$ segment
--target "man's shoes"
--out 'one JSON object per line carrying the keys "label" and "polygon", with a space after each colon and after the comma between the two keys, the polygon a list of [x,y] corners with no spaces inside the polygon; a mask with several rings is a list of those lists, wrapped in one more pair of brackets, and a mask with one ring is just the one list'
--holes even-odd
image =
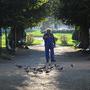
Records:
{"label": "man's shoes", "polygon": [[48,63],[46,63],[45,68],[47,71],[50,65],[49,61]]}
{"label": "man's shoes", "polygon": [[54,61],[55,62],[51,62],[52,67],[53,66],[56,66],[56,62]]}

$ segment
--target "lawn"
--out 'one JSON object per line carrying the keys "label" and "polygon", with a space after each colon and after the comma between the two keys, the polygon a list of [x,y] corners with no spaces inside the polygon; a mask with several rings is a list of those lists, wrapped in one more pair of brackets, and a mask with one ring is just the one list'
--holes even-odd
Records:
{"label": "lawn", "polygon": [[[63,45],[61,41],[61,37],[65,36],[66,38],[67,45],[71,46],[75,44],[74,43],[72,39],[72,33],[54,33],[54,35],[58,40],[57,39],[56,44],[61,45]],[[41,30],[35,30],[37,31],[29,32],[26,34],[31,34],[35,37],[42,37],[43,35],[44,34],[39,31]],[[36,40],[36,38],[32,44],[34,45],[37,44],[35,45],[40,44],[44,41],[40,40]]]}
{"label": "lawn", "polygon": [[33,43],[31,44],[34,45],[39,45],[43,43],[43,41],[41,40],[34,39]]}
{"label": "lawn", "polygon": [[[65,36],[66,37],[66,41],[68,46],[71,46],[75,44],[72,39],[72,33],[54,33],[54,35],[57,39],[56,44],[61,45],[63,45],[61,41],[61,37]],[[43,35],[44,34],[39,31],[41,30],[37,30],[32,32],[27,32],[27,35],[32,34],[33,37],[42,37]],[[31,45],[36,45],[44,43],[43,42],[43,40],[40,40],[34,39]],[[6,46],[5,35],[3,32],[2,37],[2,47],[5,47]]]}
{"label": "lawn", "polygon": [[6,47],[6,45],[5,34],[3,33],[1,38],[2,42],[1,47]]}
{"label": "lawn", "polygon": [[36,31],[28,32],[27,33],[27,34],[31,34],[36,37],[40,37],[43,36],[43,33],[40,32],[40,30],[34,30]]}

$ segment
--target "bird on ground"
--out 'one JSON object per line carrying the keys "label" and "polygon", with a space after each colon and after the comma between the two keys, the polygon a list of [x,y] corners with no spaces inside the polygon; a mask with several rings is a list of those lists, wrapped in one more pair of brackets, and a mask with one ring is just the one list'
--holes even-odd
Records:
{"label": "bird on ground", "polygon": [[50,73],[50,70],[47,70],[44,72],[49,73]]}
{"label": "bird on ground", "polygon": [[56,69],[57,68],[61,66],[60,65],[55,64]]}
{"label": "bird on ground", "polygon": [[29,71],[29,70],[25,70],[25,71],[28,75]]}
{"label": "bird on ground", "polygon": [[73,64],[69,65],[73,68],[75,66]]}
{"label": "bird on ground", "polygon": [[18,68],[22,68],[24,66],[20,65],[16,65],[18,64],[14,65]]}
{"label": "bird on ground", "polygon": [[30,72],[30,68],[31,67],[27,66],[25,67],[24,68],[25,72],[28,74]]}
{"label": "bird on ground", "polygon": [[43,72],[43,69],[39,68],[36,70],[41,73]]}
{"label": "bird on ground", "polygon": [[63,67],[59,67],[58,70],[61,71],[65,68],[62,66]]}
{"label": "bird on ground", "polygon": [[52,66],[48,68],[50,69],[51,70],[55,67]]}

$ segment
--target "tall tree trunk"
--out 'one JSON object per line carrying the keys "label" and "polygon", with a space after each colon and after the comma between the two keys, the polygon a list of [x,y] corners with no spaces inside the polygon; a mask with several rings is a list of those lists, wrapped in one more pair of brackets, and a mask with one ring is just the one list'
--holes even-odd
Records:
{"label": "tall tree trunk", "polygon": [[16,32],[15,27],[13,27],[10,32],[8,37],[9,39],[9,44],[11,48],[11,52],[14,53],[15,51],[15,30]]}
{"label": "tall tree trunk", "polygon": [[16,45],[19,46],[21,45],[22,46],[24,38],[24,28],[21,26],[17,26],[16,33]]}
{"label": "tall tree trunk", "polygon": [[6,45],[6,49],[8,49],[8,40],[7,31],[5,27],[5,35]]}
{"label": "tall tree trunk", "polygon": [[2,31],[0,27],[0,55],[2,51]]}
{"label": "tall tree trunk", "polygon": [[84,24],[80,26],[80,47],[83,49],[87,49],[89,45],[89,28],[87,24]]}

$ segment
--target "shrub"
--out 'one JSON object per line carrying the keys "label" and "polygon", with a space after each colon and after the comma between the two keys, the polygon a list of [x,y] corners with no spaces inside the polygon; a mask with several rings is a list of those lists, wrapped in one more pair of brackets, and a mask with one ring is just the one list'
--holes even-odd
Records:
{"label": "shrub", "polygon": [[63,35],[60,37],[61,45],[67,45],[68,43],[67,44],[67,39],[66,35]]}
{"label": "shrub", "polygon": [[32,34],[28,34],[26,37],[26,44],[28,45],[32,45],[32,44],[34,40],[33,35]]}

